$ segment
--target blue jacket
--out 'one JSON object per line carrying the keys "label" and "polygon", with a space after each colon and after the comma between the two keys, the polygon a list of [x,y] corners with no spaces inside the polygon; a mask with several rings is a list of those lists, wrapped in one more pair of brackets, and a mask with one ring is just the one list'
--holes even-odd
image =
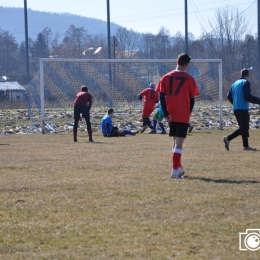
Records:
{"label": "blue jacket", "polygon": [[229,91],[227,95],[228,100],[233,104],[233,110],[249,110],[249,102],[251,103],[260,104],[260,99],[257,97],[252,95],[251,92],[250,82],[243,77],[242,77],[235,82],[234,82]]}
{"label": "blue jacket", "polygon": [[110,132],[111,132],[113,128],[112,121],[111,117],[107,114],[102,118],[101,123],[101,127],[102,133],[103,135],[110,134]]}

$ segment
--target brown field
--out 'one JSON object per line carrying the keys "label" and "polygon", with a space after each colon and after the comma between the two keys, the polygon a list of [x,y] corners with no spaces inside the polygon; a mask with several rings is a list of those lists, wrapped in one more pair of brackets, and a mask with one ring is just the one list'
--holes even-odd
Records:
{"label": "brown field", "polygon": [[171,138],[164,135],[139,134],[134,137],[104,138],[98,133],[94,133],[95,144],[88,143],[86,133],[80,133],[77,144],[72,142],[72,134],[45,134],[0,136],[1,159],[0,180],[0,259],[150,259],[260,259],[260,251],[239,251],[239,232],[260,228],[260,173],[259,169],[260,141],[260,130],[251,130],[250,144],[259,151],[243,151],[241,145],[241,137],[231,143],[229,152],[225,150],[222,137],[232,131],[195,131],[188,135],[184,147],[183,162],[186,172],[186,178],[179,180],[170,179],[171,159]]}

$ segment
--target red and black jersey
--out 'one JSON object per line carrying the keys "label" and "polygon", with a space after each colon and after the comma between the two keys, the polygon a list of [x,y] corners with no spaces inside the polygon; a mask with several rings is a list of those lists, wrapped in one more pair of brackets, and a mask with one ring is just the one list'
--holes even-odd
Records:
{"label": "red and black jersey", "polygon": [[190,99],[195,97],[199,92],[194,78],[187,73],[183,71],[174,70],[168,73],[162,77],[157,86],[156,91],[162,93],[166,94],[166,100],[167,110],[170,116],[172,122],[176,122],[189,123],[190,117]]}
{"label": "red and black jersey", "polygon": [[143,103],[144,101],[144,108],[153,108],[158,101],[159,101],[158,97],[158,93],[153,89],[151,88],[147,88],[143,90],[140,94],[144,98]]}
{"label": "red and black jersey", "polygon": [[87,92],[79,92],[76,96],[75,100],[74,101],[74,106],[76,105],[80,105],[89,106],[89,103],[92,103],[92,95]]}

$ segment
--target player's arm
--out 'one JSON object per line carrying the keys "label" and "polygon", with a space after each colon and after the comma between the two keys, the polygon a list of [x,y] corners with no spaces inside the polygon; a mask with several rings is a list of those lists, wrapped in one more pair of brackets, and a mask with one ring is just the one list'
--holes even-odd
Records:
{"label": "player's arm", "polygon": [[142,100],[143,97],[146,96],[147,92],[147,89],[144,89],[143,91],[139,93],[138,98],[140,100]]}
{"label": "player's arm", "polygon": [[260,99],[257,97],[252,95],[251,93],[251,89],[249,81],[246,81],[244,85],[243,86],[243,92],[245,100],[251,103],[258,104],[260,104]]}
{"label": "player's arm", "polygon": [[190,98],[190,114],[192,112],[195,102],[195,98]]}
{"label": "player's arm", "polygon": [[90,100],[88,104],[89,112],[92,106],[92,100]]}
{"label": "player's arm", "polygon": [[160,92],[160,97],[161,107],[163,111],[165,120],[168,122],[170,122],[170,118],[167,108],[166,104],[165,93]]}
{"label": "player's arm", "polygon": [[231,88],[230,88],[228,93],[227,96],[227,97],[231,104],[233,104],[232,90],[232,85]]}
{"label": "player's arm", "polygon": [[110,135],[110,123],[105,123],[106,135],[108,138]]}
{"label": "player's arm", "polygon": [[89,110],[89,112],[92,106],[92,99],[93,101],[92,95],[89,94],[88,106]]}

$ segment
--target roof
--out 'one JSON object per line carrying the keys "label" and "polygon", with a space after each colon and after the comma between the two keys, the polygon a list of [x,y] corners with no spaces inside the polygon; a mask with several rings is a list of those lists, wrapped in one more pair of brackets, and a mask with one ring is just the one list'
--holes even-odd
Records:
{"label": "roof", "polygon": [[22,86],[17,82],[0,82],[0,91],[14,90],[18,90],[25,91],[25,88]]}

